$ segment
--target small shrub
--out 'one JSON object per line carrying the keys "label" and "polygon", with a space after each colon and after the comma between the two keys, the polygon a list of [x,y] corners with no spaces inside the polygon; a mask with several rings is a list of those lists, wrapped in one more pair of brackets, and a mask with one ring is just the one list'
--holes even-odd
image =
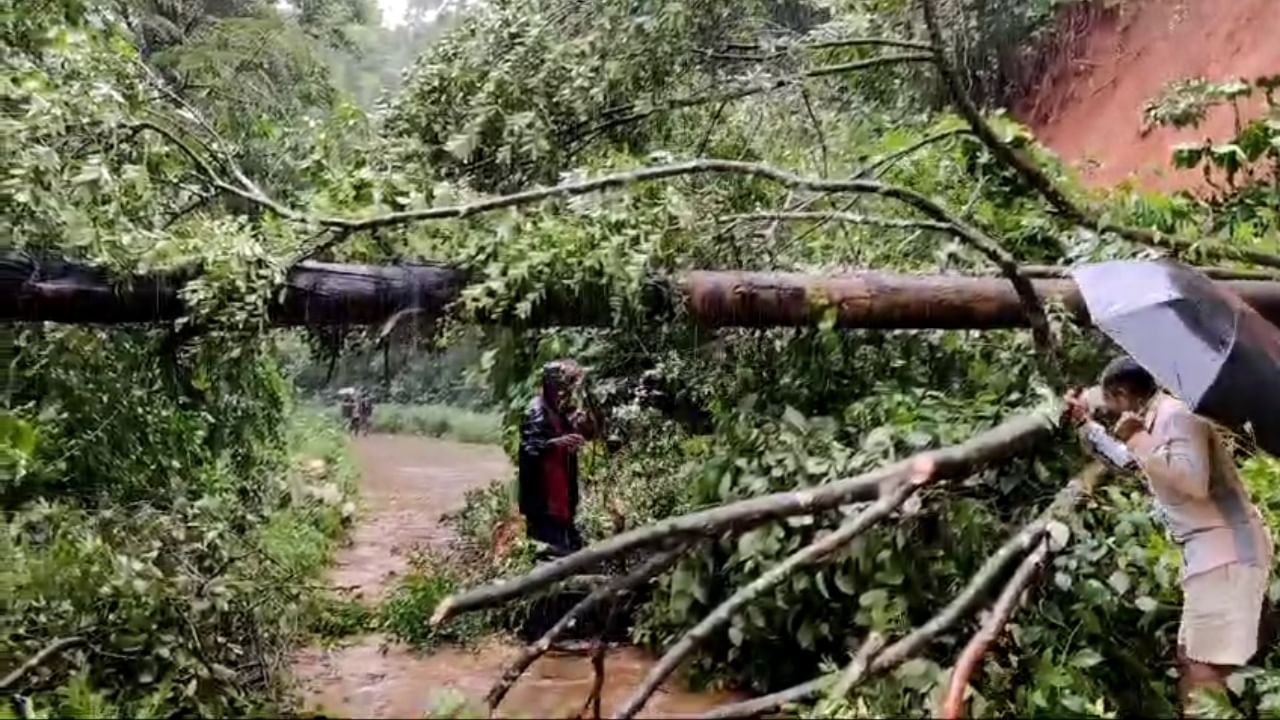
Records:
{"label": "small shrub", "polygon": [[377,629],[378,614],[375,610],[355,599],[326,595],[318,598],[311,604],[308,614],[308,631],[323,640],[337,640]]}
{"label": "small shrub", "polygon": [[420,649],[430,648],[442,642],[468,643],[485,634],[493,627],[486,612],[467,613],[439,627],[428,622],[440,601],[471,582],[464,580],[455,568],[463,565],[426,552],[415,555],[411,561],[413,568],[383,603],[379,611],[381,628],[395,637]]}

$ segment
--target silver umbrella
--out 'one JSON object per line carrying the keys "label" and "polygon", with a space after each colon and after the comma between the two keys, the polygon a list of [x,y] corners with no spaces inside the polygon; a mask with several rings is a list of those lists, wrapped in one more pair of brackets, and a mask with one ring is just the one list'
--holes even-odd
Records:
{"label": "silver umbrella", "polygon": [[1280,457],[1280,331],[1234,294],[1188,266],[1168,261],[1114,261],[1081,266],[1072,272],[1094,323],[1116,342],[1163,385],[1199,414],[1253,435],[1260,447]]}

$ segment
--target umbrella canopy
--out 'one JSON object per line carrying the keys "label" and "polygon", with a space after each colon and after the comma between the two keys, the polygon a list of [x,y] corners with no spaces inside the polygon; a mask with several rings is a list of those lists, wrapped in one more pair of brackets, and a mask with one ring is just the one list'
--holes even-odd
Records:
{"label": "umbrella canopy", "polygon": [[1165,261],[1116,261],[1081,266],[1072,272],[1095,325],[1112,338],[1165,387],[1186,402],[1195,412],[1239,430],[1251,430],[1259,446],[1280,457],[1280,331],[1240,299],[1205,276],[1181,264]]}

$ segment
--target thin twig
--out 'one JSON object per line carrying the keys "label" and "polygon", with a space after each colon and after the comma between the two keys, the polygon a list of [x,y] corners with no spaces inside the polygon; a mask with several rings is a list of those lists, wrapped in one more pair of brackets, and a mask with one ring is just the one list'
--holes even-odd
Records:
{"label": "thin twig", "polygon": [[56,655],[70,648],[85,642],[85,638],[78,636],[56,638],[0,680],[0,692],[7,691],[18,682],[29,672],[39,667]]}
{"label": "thin twig", "polygon": [[877,177],[894,164],[929,146],[954,137],[967,136],[971,131],[967,128],[954,128],[932,134],[896,151],[888,153],[869,163],[853,177],[870,178]]}
{"label": "thin twig", "polygon": [[800,93],[805,108],[808,116],[812,124],[818,140],[821,153],[822,173],[823,178],[829,175],[828,149],[826,138],[821,122],[817,116],[810,100],[808,92],[802,86]]}

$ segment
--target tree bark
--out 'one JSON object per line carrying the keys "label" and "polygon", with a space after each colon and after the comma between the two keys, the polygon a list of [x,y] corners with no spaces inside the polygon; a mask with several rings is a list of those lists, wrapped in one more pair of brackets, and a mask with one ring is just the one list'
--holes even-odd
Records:
{"label": "tree bark", "polygon": [[[951,275],[918,275],[866,272],[835,275],[700,270],[653,278],[645,302],[650,316],[667,317],[682,313],[704,327],[797,327],[820,323],[828,311],[834,311],[836,326],[848,329],[990,329],[1024,327],[1029,323],[1016,293],[1004,278]],[[278,326],[383,324],[399,313],[410,313],[425,321],[441,316],[464,289],[468,277],[462,269],[444,265],[371,266],[304,262],[293,269],[268,311],[271,322]],[[58,260],[38,261],[20,256],[0,256],[0,321],[44,321],[87,324],[159,323],[175,320],[189,313],[179,291],[194,274],[163,274],[117,278],[85,265]],[[528,322],[544,326],[608,326],[611,311],[600,290],[586,289],[569,297],[553,293]],[[1273,323],[1280,324],[1280,282],[1242,280],[1222,282]],[[1082,299],[1072,279],[1048,278],[1031,281],[1041,300],[1061,302],[1083,322],[1088,320]],[[491,317],[486,322],[507,323],[511,318]]]}

